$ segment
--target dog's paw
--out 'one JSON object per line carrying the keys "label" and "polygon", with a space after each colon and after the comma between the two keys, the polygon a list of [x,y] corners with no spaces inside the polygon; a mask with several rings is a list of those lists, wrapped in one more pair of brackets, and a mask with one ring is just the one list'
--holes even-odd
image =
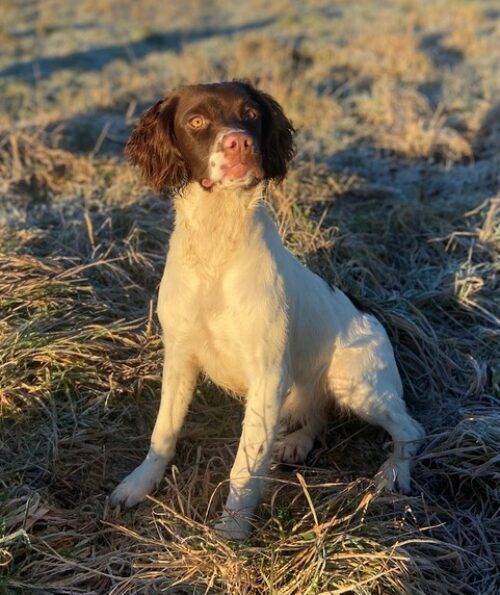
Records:
{"label": "dog's paw", "polygon": [[239,515],[236,513],[224,513],[217,523],[215,524],[214,529],[215,533],[220,537],[227,540],[242,541],[248,537],[251,531],[251,523],[249,519]]}
{"label": "dog's paw", "polygon": [[381,467],[375,477],[375,482],[378,488],[387,491],[397,492],[406,495],[412,494],[410,464],[408,460],[397,460],[392,457],[390,457]]}
{"label": "dog's paw", "polygon": [[110,500],[111,506],[123,505],[124,508],[130,508],[142,501],[158,486],[162,478],[165,467],[164,461],[153,461],[146,459],[115,488],[111,495]]}
{"label": "dog's paw", "polygon": [[309,434],[302,429],[300,429],[287,435],[278,443],[276,451],[277,460],[285,464],[292,464],[296,465],[304,463],[313,446],[313,441]]}

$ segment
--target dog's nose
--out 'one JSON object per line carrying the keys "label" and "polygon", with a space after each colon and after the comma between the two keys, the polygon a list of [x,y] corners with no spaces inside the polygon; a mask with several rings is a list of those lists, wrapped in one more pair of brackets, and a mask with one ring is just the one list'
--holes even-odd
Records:
{"label": "dog's nose", "polygon": [[223,137],[222,144],[223,149],[228,152],[233,153],[247,153],[251,151],[253,144],[253,140],[251,136],[243,132],[232,132],[227,134]]}

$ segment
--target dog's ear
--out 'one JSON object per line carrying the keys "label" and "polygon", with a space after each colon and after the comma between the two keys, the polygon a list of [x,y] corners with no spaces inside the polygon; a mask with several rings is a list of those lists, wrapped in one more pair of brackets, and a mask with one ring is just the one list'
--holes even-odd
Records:
{"label": "dog's ear", "polygon": [[130,163],[139,167],[146,181],[155,191],[160,192],[167,190],[178,190],[188,182],[189,173],[176,143],[174,124],[174,120],[179,98],[176,94],[172,94],[159,101],[145,112],[135,127],[126,145],[125,152]]}
{"label": "dog's ear", "polygon": [[262,125],[262,161],[266,179],[273,179],[279,182],[283,180],[286,175],[288,166],[295,154],[294,134],[295,130],[292,123],[285,115],[282,108],[276,100],[268,94],[256,89],[251,84],[244,82],[245,86],[252,99],[256,101],[261,111]]}

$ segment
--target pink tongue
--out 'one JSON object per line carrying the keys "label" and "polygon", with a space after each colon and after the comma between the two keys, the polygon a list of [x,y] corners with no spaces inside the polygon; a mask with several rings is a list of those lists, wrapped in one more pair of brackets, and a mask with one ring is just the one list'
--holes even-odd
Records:
{"label": "pink tongue", "polygon": [[206,188],[210,188],[213,184],[213,183],[210,179],[206,178],[203,178],[201,181],[202,186]]}

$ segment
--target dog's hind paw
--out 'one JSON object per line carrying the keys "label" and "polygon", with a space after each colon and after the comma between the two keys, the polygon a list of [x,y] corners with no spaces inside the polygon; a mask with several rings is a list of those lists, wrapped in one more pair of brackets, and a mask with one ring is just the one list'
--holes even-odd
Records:
{"label": "dog's hind paw", "polygon": [[307,431],[303,427],[283,437],[281,441],[278,444],[276,450],[276,456],[279,461],[285,464],[294,465],[298,465],[304,463],[313,446],[313,440]]}
{"label": "dog's hind paw", "polygon": [[378,488],[386,491],[397,492],[406,495],[411,495],[412,491],[411,486],[411,480],[410,463],[406,460],[396,460],[391,456],[382,466],[374,478]]}

